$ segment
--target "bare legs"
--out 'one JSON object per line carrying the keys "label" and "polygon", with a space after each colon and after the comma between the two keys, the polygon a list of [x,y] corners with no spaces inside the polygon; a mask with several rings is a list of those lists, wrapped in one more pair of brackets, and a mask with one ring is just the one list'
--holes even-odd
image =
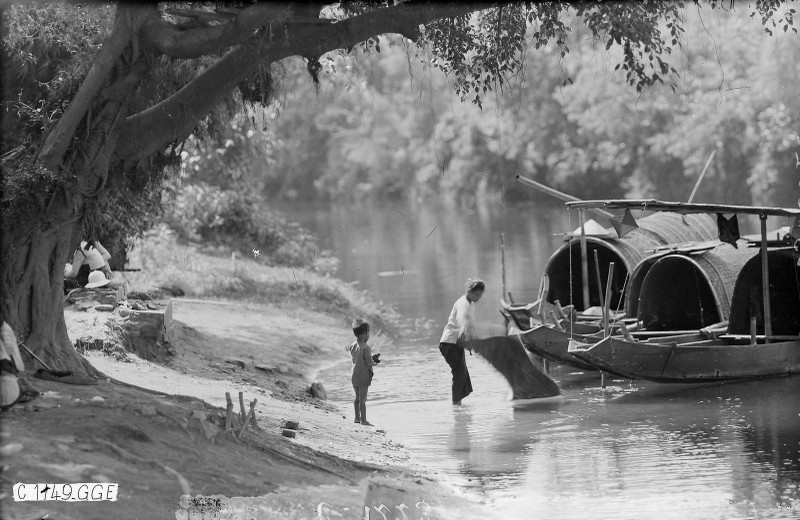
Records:
{"label": "bare legs", "polygon": [[354,402],[355,422],[369,425],[370,424],[367,420],[366,413],[366,405],[368,386],[354,386],[355,396]]}

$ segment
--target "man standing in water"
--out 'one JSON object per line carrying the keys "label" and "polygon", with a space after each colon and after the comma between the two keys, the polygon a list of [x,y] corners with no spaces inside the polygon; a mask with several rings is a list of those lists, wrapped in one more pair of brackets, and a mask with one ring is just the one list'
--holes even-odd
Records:
{"label": "man standing in water", "polygon": [[485,289],[485,283],[479,279],[469,279],[466,284],[466,293],[455,302],[444,330],[440,342],[440,351],[451,369],[452,373],[452,400],[454,405],[460,405],[462,399],[472,393],[472,386],[466,363],[464,349],[468,348],[468,342],[477,338],[477,328],[474,313],[474,304],[481,299]]}

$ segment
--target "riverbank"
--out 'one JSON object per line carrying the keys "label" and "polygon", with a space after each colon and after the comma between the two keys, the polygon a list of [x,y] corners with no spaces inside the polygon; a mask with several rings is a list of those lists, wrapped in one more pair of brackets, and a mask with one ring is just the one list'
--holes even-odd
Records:
{"label": "riverbank", "polygon": [[[15,407],[3,414],[2,446],[12,453],[3,456],[3,518],[120,518],[172,518],[181,513],[180,495],[254,497],[247,500],[261,508],[258,518],[318,518],[318,507],[324,518],[364,518],[364,506],[396,512],[405,504],[409,518],[486,518],[480,507],[436,480],[388,432],[352,423],[352,412],[308,395],[309,376],[343,354],[352,334],[337,317],[302,309],[287,310],[264,304],[173,299],[173,318],[175,325],[174,355],[165,365],[147,362],[127,352],[124,356],[87,352],[88,359],[110,378],[93,387],[31,380],[45,394],[25,406]],[[16,482],[116,482],[120,484],[117,502],[15,502],[10,492]],[[240,390],[247,404],[255,398],[258,429],[249,428],[238,440],[222,430],[226,391],[237,401]],[[67,310],[71,338],[102,330],[102,321],[112,314]],[[295,439],[280,435],[286,419],[300,423]],[[373,508],[371,517],[382,518]],[[432,509],[422,516],[427,503]]]}

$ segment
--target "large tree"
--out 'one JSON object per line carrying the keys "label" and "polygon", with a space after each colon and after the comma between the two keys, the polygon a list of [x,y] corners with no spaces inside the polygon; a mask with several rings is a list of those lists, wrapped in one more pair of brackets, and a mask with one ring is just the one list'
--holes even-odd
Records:
{"label": "large tree", "polygon": [[[270,66],[293,55],[306,58],[311,76],[317,78],[323,54],[362,45],[379,52],[378,36],[391,33],[402,35],[430,53],[431,62],[452,76],[456,94],[478,104],[486,90],[505,88],[508,80],[521,72],[523,48],[555,45],[565,54],[569,23],[580,23],[608,47],[619,46],[628,81],[638,89],[669,79],[675,73],[661,57],[680,44],[682,3],[650,0],[639,2],[428,3],[415,1],[318,3],[232,2],[212,4],[120,4],[115,8],[93,4],[10,6],[4,14],[3,214],[0,265],[3,314],[31,350],[54,368],[91,373],[95,370],[76,353],[66,333],[62,303],[63,265],[83,235],[139,230],[158,207],[166,169],[179,155],[180,145],[189,135],[214,122],[207,116],[238,91],[244,100],[268,102],[271,83]],[[765,24],[792,26],[791,12],[782,9],[781,2],[759,0],[754,8]]]}

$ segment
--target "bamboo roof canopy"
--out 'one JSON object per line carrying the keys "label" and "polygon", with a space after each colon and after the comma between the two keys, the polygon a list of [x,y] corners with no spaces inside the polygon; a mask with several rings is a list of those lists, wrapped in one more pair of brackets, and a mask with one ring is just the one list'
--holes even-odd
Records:
{"label": "bamboo roof canopy", "polygon": [[[773,335],[772,302],[772,286],[785,280],[780,272],[772,274],[773,270],[769,264],[769,246],[766,225],[767,217],[772,216],[794,218],[794,227],[800,223],[800,209],[735,205],[700,203],[667,202],[654,199],[613,199],[611,200],[574,201],[565,202],[569,209],[576,208],[582,212],[587,209],[626,210],[625,216],[621,219],[624,225],[625,217],[630,218],[629,209],[638,209],[646,211],[653,211],[657,214],[681,214],[689,216],[693,214],[712,214],[723,215],[728,213],[758,215],[761,222],[761,242],[759,262],[761,277],[761,303],[760,312],[756,312],[755,297],[750,298],[751,303],[750,316],[754,317],[761,316],[765,336]],[[790,282],[791,292],[797,292],[800,287]],[[788,301],[792,304],[794,296],[790,296]],[[796,250],[800,240],[795,242]],[[800,309],[794,308],[795,314]]]}
{"label": "bamboo roof canopy", "polygon": [[[601,287],[605,287],[609,262],[615,263],[610,306],[614,309],[618,308],[626,278],[636,265],[656,249],[672,244],[678,244],[717,241],[718,233],[716,221],[709,215],[692,215],[684,216],[668,213],[656,213],[638,220],[639,228],[620,238],[612,238],[587,235],[586,239],[589,262],[594,267],[594,256],[596,250],[600,266]],[[583,277],[580,267],[581,262],[580,237],[571,236],[566,244],[555,251],[545,266],[545,273],[550,277],[550,289],[545,300],[552,302],[558,300],[563,304],[573,303],[578,310],[584,310],[582,291]],[[600,291],[598,287],[596,270],[592,267],[588,271],[589,293],[589,306],[600,305]]]}
{"label": "bamboo roof canopy", "polygon": [[729,318],[735,283],[743,266],[759,252],[755,249],[746,247],[734,248],[731,244],[722,243],[711,249],[683,253],[673,252],[662,255],[654,255],[642,261],[634,270],[627,287],[625,299],[625,306],[628,316],[636,316],[646,330],[685,330],[705,327]]}

